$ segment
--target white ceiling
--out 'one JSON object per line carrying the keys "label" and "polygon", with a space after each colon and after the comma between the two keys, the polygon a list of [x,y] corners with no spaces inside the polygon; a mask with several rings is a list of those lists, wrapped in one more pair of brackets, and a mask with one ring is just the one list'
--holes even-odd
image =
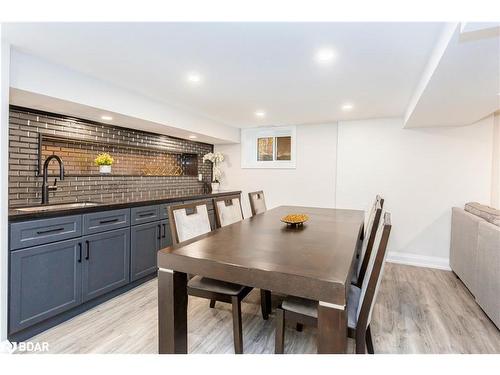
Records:
{"label": "white ceiling", "polygon": [[[80,72],[161,101],[183,107],[226,124],[239,127],[266,125],[320,123],[338,120],[403,116],[438,36],[444,25],[440,23],[100,23],[23,23],[6,25],[6,37],[16,49],[68,67]],[[322,47],[332,47],[338,55],[332,64],[319,66],[314,59],[315,52]],[[186,73],[195,71],[202,75],[204,81],[195,87],[186,82]],[[347,102],[354,104],[354,109],[346,114],[340,107]],[[253,113],[259,109],[266,110],[266,119],[257,119]]]}
{"label": "white ceiling", "polygon": [[472,124],[500,109],[500,28],[498,23],[478,24],[470,23],[462,27],[457,27],[451,36],[445,50],[424,89],[415,107],[406,122],[405,127],[459,126]]}

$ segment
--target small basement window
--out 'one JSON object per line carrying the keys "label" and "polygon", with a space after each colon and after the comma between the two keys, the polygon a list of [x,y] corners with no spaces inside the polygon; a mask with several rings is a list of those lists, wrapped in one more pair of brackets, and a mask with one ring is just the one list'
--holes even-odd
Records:
{"label": "small basement window", "polygon": [[243,129],[241,138],[242,148],[242,168],[295,168],[295,138],[296,130],[294,126],[288,127],[271,127],[265,128]]}

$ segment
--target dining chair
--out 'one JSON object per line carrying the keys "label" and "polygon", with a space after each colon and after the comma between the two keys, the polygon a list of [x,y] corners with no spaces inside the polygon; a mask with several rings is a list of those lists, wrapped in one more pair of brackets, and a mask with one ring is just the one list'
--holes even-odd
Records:
{"label": "dining chair", "polygon": [[[360,288],[350,284],[347,299],[348,337],[356,339],[356,353],[359,354],[374,353],[373,343],[371,335],[370,324],[374,305],[382,277],[387,251],[387,245],[392,226],[390,214],[386,212],[383,216],[383,222],[378,226],[375,242],[378,247],[377,251],[371,253],[365,278]],[[275,353],[280,354],[284,353],[284,334],[286,321],[317,327],[318,307],[319,302],[297,297],[286,297],[282,303],[281,307],[277,308],[276,313]]]}
{"label": "dining chair", "polygon": [[267,210],[263,191],[258,191],[254,192],[251,192],[248,194],[251,208],[252,216],[265,212]]}
{"label": "dining chair", "polygon": [[227,196],[215,198],[213,200],[214,207],[217,227],[223,227],[234,223],[243,220],[243,213],[242,209],[239,195],[234,195],[230,196]]}
{"label": "dining chair", "polygon": [[355,265],[351,280],[352,284],[359,286],[362,284],[366,271],[372,250],[380,220],[384,203],[384,199],[379,195],[377,195],[370,211],[364,233],[360,251],[355,260]]}
{"label": "dining chair", "polygon": [[[243,213],[241,205],[240,195],[232,195],[234,196],[229,196],[214,198],[213,201],[215,210],[216,222],[217,227],[223,227],[234,223],[243,220]],[[271,291],[260,289],[261,305],[261,311],[263,319],[267,320],[271,312]],[[212,301],[210,306],[215,307],[215,301]]]}
{"label": "dining chair", "polygon": [[[200,276],[194,276],[188,281],[187,288],[188,295],[209,299],[211,308],[215,307],[215,302],[218,301],[232,304],[234,347],[235,353],[239,354],[243,353],[242,321],[241,314],[241,302],[250,292],[253,288]],[[186,241],[193,241],[199,236],[211,232],[210,222],[207,207],[207,203],[192,203],[169,207],[169,219],[173,242],[175,244]]]}

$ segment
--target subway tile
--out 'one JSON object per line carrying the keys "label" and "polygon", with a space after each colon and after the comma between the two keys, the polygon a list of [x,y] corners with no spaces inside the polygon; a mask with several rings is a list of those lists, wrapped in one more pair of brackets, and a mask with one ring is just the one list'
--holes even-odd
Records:
{"label": "subway tile", "polygon": [[[169,195],[180,195],[202,193],[204,184],[198,182],[196,178],[184,176],[144,177],[99,176],[96,167],[92,166],[92,161],[98,151],[108,151],[119,156],[119,161],[113,168],[114,173],[129,171],[141,172],[146,167],[161,165],[174,171],[180,163],[180,158],[165,153],[164,151],[198,153],[198,172],[204,174],[206,181],[210,181],[211,169],[209,163],[202,163],[202,155],[213,150],[211,145],[172,138],[165,136],[102,124],[98,125],[80,121],[68,120],[61,116],[44,116],[26,111],[12,110],[10,114],[10,134],[11,148],[9,190],[26,188],[27,192],[11,194],[10,205],[38,203],[40,196],[41,178],[35,176],[38,165],[38,133],[61,135],[77,139],[96,140],[105,144],[112,143],[118,145],[86,147],[83,143],[79,145],[57,144],[54,149],[44,148],[41,154],[45,157],[53,153],[63,156],[67,173],[79,170],[97,174],[92,177],[68,177],[58,184],[61,188],[50,196],[52,201],[89,200],[130,200]],[[131,151],[123,147],[127,145],[151,146],[151,151]],[[53,173],[58,172],[55,165],[48,169]],[[25,194],[22,198],[18,194]]]}

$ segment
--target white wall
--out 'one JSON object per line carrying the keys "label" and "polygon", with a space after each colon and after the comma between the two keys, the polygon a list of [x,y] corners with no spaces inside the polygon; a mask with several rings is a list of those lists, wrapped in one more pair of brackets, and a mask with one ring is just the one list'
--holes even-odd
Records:
{"label": "white wall", "polygon": [[492,176],[491,199],[491,205],[496,208],[500,210],[500,114],[496,114],[494,120],[493,146],[493,155]]}
{"label": "white wall", "polygon": [[493,116],[471,126],[448,128],[403,129],[402,119],[388,119],[340,122],[338,128],[338,143],[336,200],[338,208],[354,208],[367,209],[378,192],[386,199],[386,207],[392,214],[393,229],[390,244],[390,258],[396,261],[448,268],[451,213],[451,206],[462,206],[469,201],[489,202],[491,183]]}
{"label": "white wall", "polygon": [[336,154],[337,134],[337,124],[323,124],[321,125],[311,125],[297,126],[297,162],[296,169],[241,169],[241,149],[240,144],[226,145],[216,145],[215,150],[224,153],[226,158],[222,166],[224,176],[221,186],[222,190],[237,189],[243,191],[243,206],[245,217],[251,216],[247,193],[251,191],[264,190],[267,208],[288,204],[310,206],[335,207],[335,199]]}
{"label": "white wall", "polygon": [[0,24],[0,39],[1,43],[0,50],[0,172],[1,174],[0,179],[3,183],[0,183],[0,343],[7,339],[7,307],[8,275],[8,250],[7,246],[8,242],[8,177],[8,120],[9,76],[10,46],[2,40],[2,27]]}

